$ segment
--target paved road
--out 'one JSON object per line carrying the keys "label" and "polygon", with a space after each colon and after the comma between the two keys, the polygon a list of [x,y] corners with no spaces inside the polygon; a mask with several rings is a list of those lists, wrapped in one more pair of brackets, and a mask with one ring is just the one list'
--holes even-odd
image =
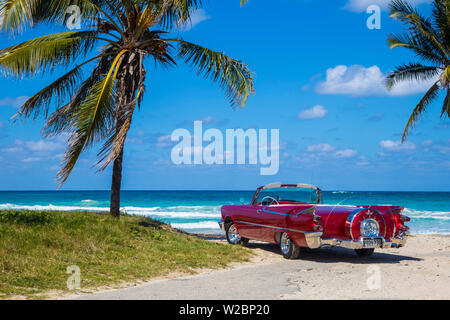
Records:
{"label": "paved road", "polygon": [[351,299],[366,298],[370,299],[391,298],[443,298],[450,299],[450,272],[442,273],[442,269],[430,269],[429,263],[448,260],[450,251],[434,252],[423,255],[402,249],[391,249],[375,253],[371,258],[358,258],[353,251],[339,248],[316,250],[303,253],[302,259],[290,261],[283,259],[278,252],[278,248],[271,245],[254,244],[250,246],[262,258],[259,263],[237,267],[236,269],[216,271],[173,279],[160,280],[130,288],[110,291],[78,297],[78,299],[136,299],[140,300],[175,299],[185,300],[196,299],[216,300],[249,299]]}

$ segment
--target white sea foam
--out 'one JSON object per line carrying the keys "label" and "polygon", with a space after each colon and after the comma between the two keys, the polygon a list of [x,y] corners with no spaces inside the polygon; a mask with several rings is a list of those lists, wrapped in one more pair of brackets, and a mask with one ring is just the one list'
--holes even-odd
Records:
{"label": "white sea foam", "polygon": [[74,211],[78,210],[93,211],[107,211],[110,209],[106,207],[95,207],[73,206],[56,206],[51,204],[47,205],[20,205],[5,203],[7,204],[0,204],[0,210],[10,209],[15,210],[37,210],[60,211]]}
{"label": "white sea foam", "polygon": [[197,230],[206,229],[204,230],[211,229],[215,229],[220,230],[218,223],[213,221],[202,221],[204,222],[190,223],[172,223],[171,226],[178,229],[187,230],[193,230],[193,229]]}
{"label": "white sea foam", "polygon": [[401,213],[408,216],[413,219],[427,219],[446,220],[450,220],[450,212],[442,211],[436,211],[418,210],[405,208],[405,210]]}
{"label": "white sea foam", "polygon": [[[148,216],[164,218],[182,218],[186,219],[193,218],[220,218],[220,208],[217,212],[217,207],[211,206],[208,213],[208,206],[203,206],[203,212],[193,211],[186,211],[190,207],[185,206],[183,207],[185,211],[176,211],[176,207],[172,207],[173,209],[157,207],[138,207],[130,206],[121,208],[121,210],[129,214],[143,216]],[[5,203],[7,204],[0,204],[0,210],[4,209],[23,210],[37,210],[60,211],[103,211],[101,212],[109,211],[109,207],[79,206],[58,206],[50,204],[48,205],[18,205]]]}
{"label": "white sea foam", "polygon": [[333,191],[332,194],[352,194],[355,192],[347,191]]}

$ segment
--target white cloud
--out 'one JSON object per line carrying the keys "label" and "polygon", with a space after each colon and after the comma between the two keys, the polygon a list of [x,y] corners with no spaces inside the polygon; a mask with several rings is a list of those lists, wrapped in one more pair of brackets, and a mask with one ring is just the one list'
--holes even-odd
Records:
{"label": "white cloud", "polygon": [[41,160],[40,158],[34,157],[31,157],[23,159],[23,162],[29,163],[27,162],[36,162]]}
{"label": "white cloud", "polygon": [[436,145],[432,147],[435,149],[440,153],[443,154],[450,154],[450,147],[448,146]]}
{"label": "white cloud", "polygon": [[18,152],[23,151],[43,153],[52,153],[56,151],[64,149],[65,139],[65,135],[61,135],[52,139],[33,141],[29,141],[15,140],[15,144],[7,148],[2,149],[2,151],[7,152]]}
{"label": "white cloud", "polygon": [[355,157],[358,153],[359,152],[353,149],[348,149],[336,150],[337,148],[336,147],[326,143],[321,143],[323,144],[312,145],[307,147],[307,152],[318,153],[319,158],[324,156],[329,157],[334,157],[340,159],[344,159],[351,158]]}
{"label": "white cloud", "polygon": [[406,142],[402,144],[401,141],[384,140],[379,143],[382,148],[389,151],[396,151],[409,150],[413,150],[417,147],[416,146],[414,143]]}
{"label": "white cloud", "polygon": [[307,147],[307,151],[312,152],[329,152],[335,150],[335,147],[325,143],[323,144],[312,145]]}
{"label": "white cloud", "polygon": [[354,96],[381,96],[385,95],[392,96],[403,96],[421,93],[427,91],[437,79],[428,81],[420,82],[416,81],[412,82],[408,81],[399,83],[390,91],[385,88],[385,74],[380,70],[378,66],[366,67],[359,65],[346,66],[342,64],[327,70],[326,81],[319,83],[316,87],[316,91],[321,94],[349,95]]}
{"label": "white cloud", "polygon": [[206,10],[201,9],[197,9],[191,13],[191,21],[186,24],[182,26],[180,26],[180,29],[183,31],[188,31],[195,27],[198,24],[204,21],[211,19],[211,16],[208,16],[205,11]]}
{"label": "white cloud", "polygon": [[338,150],[335,154],[336,157],[339,158],[350,158],[356,156],[358,152],[356,150],[350,149],[347,149],[343,150]]}
{"label": "white cloud", "polygon": [[202,122],[207,124],[214,123],[218,121],[218,119],[212,116],[207,116],[205,117],[201,120]]}
{"label": "white cloud", "polygon": [[20,97],[12,98],[8,97],[1,99],[0,100],[0,106],[6,106],[18,108],[22,106],[29,98],[30,97],[24,96],[18,96]]}
{"label": "white cloud", "polygon": [[31,141],[25,142],[26,147],[30,150],[39,152],[46,151],[52,151],[57,150],[62,148],[62,144],[58,142],[54,141],[46,140],[41,140],[37,141]]}
{"label": "white cloud", "polygon": [[320,105],[317,105],[313,107],[312,108],[301,111],[298,115],[298,118],[303,120],[308,119],[324,118],[327,114],[328,112],[324,107]]}
{"label": "white cloud", "polygon": [[168,147],[173,145],[173,143],[171,139],[171,135],[164,135],[159,137],[158,136],[156,146],[159,148],[163,148]]}
{"label": "white cloud", "polygon": [[4,148],[0,149],[1,152],[9,152],[13,153],[23,151],[23,148],[19,147],[6,147],[8,148]]}
{"label": "white cloud", "polygon": [[356,163],[357,166],[363,166],[361,167],[368,166],[370,163],[367,158],[368,157],[363,156],[359,156],[358,159],[358,161]]}
{"label": "white cloud", "polygon": [[[344,7],[345,9],[356,12],[365,12],[368,7],[372,5],[377,5],[384,10],[388,10],[388,6],[391,1],[392,0],[349,0],[345,6]],[[409,0],[408,2],[414,6],[424,3],[429,3],[433,1],[431,0]]]}

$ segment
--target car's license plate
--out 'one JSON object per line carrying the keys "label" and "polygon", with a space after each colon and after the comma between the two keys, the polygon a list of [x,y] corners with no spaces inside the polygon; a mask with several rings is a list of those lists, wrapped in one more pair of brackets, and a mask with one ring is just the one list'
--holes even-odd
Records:
{"label": "car's license plate", "polygon": [[381,244],[381,239],[364,239],[363,242],[363,247],[366,248],[377,248],[381,247],[382,243]]}

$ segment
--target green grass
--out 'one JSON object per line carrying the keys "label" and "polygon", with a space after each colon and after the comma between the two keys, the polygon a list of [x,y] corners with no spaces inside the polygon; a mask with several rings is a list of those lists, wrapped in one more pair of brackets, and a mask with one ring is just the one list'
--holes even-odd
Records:
{"label": "green grass", "polygon": [[82,212],[61,212],[0,210],[0,299],[22,296],[29,298],[44,298],[46,293],[55,290],[62,293],[69,292],[66,283],[69,276],[66,272],[67,266],[76,265],[81,269],[81,290],[87,290],[139,280],[146,280],[173,272],[193,273],[199,268],[221,268],[232,262],[247,261],[252,253],[242,247],[225,245],[203,240],[174,230],[167,225],[147,218],[123,215],[119,221],[105,214]]}

